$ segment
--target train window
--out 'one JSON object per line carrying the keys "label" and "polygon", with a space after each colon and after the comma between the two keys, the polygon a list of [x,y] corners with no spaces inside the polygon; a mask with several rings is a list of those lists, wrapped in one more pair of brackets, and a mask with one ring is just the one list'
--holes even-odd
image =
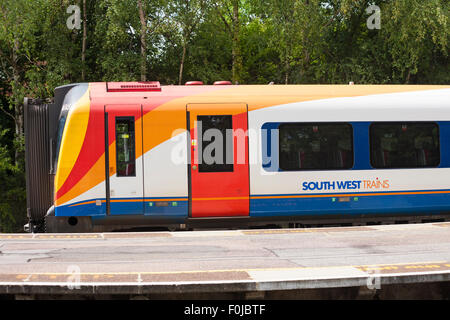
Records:
{"label": "train window", "polygon": [[54,164],[53,167],[55,171],[57,167],[57,163],[59,155],[61,145],[62,141],[62,137],[64,129],[67,116],[67,111],[66,113],[61,115],[58,123],[57,136],[56,154],[55,159],[52,159]]}
{"label": "train window", "polygon": [[135,165],[135,138],[134,117],[116,117],[115,130],[116,128],[116,153],[117,177],[136,176]]}
{"label": "train window", "polygon": [[197,116],[197,125],[199,129],[198,135],[201,140],[201,159],[198,166],[199,172],[233,172],[233,146],[232,123],[232,115],[205,115],[203,116]]}
{"label": "train window", "polygon": [[438,125],[434,123],[417,122],[413,123],[409,122],[403,123],[373,123],[370,127],[371,159],[371,163],[374,168],[408,168],[435,167],[439,165],[440,161],[439,130]]}
{"label": "train window", "polygon": [[306,170],[330,170],[349,169],[353,167],[353,133],[352,126],[347,123],[287,123],[279,125],[279,165],[281,170],[291,171]]}

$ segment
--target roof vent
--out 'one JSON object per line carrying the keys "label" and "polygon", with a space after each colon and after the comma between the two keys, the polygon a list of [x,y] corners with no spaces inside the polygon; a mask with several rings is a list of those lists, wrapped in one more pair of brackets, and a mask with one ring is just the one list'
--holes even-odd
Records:
{"label": "roof vent", "polygon": [[203,82],[201,81],[189,81],[185,83],[186,86],[191,85],[203,85]]}
{"label": "roof vent", "polygon": [[214,85],[232,85],[232,82],[230,81],[218,81],[214,82]]}
{"label": "roof vent", "polygon": [[161,91],[161,87],[159,82],[157,81],[153,81],[149,82],[107,82],[107,91],[110,92],[135,92],[156,91]]}

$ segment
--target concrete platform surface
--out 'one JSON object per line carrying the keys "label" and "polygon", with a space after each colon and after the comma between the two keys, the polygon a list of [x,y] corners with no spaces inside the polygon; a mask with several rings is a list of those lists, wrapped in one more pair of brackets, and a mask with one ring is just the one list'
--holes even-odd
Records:
{"label": "concrete platform surface", "polygon": [[328,288],[363,287],[378,289],[383,285],[417,283],[445,282],[450,281],[450,222],[421,224],[297,229],[269,229],[124,233],[64,234],[0,234],[0,294],[147,294],[158,293],[165,294],[189,292],[248,292]]}

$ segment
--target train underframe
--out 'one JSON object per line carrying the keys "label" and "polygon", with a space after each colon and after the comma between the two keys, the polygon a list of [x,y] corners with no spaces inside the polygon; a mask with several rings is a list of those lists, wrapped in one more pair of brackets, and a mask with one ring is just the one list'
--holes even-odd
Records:
{"label": "train underframe", "polygon": [[154,217],[130,216],[118,216],[103,218],[93,218],[89,216],[67,217],[60,217],[48,214],[43,221],[30,221],[26,228],[31,232],[66,233],[104,232],[125,231],[160,231],[220,229],[272,228],[300,228],[334,226],[357,226],[387,224],[395,224],[441,222],[450,221],[450,213],[439,213],[437,214],[398,214],[394,215],[380,214],[374,214],[315,216],[251,217],[235,217],[217,218],[213,217],[203,218],[155,219]]}

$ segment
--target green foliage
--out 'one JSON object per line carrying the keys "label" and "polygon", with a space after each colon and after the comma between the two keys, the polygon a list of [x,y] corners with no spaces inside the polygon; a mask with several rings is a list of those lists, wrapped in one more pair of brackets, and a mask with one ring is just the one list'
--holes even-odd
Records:
{"label": "green foliage", "polygon": [[383,5],[383,10],[388,18],[385,22],[381,31],[381,37],[383,37],[385,51],[389,52],[393,70],[392,77],[393,81],[399,83],[414,83],[418,82],[433,83],[448,83],[448,67],[446,71],[447,76],[436,78],[434,74],[428,73],[430,69],[434,69],[436,62],[435,58],[448,59],[449,39],[450,33],[449,16],[450,8],[448,2],[437,0],[429,0],[425,1],[415,0],[397,0],[392,3]]}
{"label": "green foliage", "polygon": [[[0,145],[0,194],[2,195],[0,198],[0,232],[18,232],[23,231],[23,226],[26,222],[26,200],[25,189],[24,166],[24,161],[14,165],[10,155],[10,151],[8,147],[4,145]],[[6,135],[8,130],[5,129],[0,131],[0,142],[5,135]],[[23,144],[21,143],[16,143],[15,148],[22,148]]]}

